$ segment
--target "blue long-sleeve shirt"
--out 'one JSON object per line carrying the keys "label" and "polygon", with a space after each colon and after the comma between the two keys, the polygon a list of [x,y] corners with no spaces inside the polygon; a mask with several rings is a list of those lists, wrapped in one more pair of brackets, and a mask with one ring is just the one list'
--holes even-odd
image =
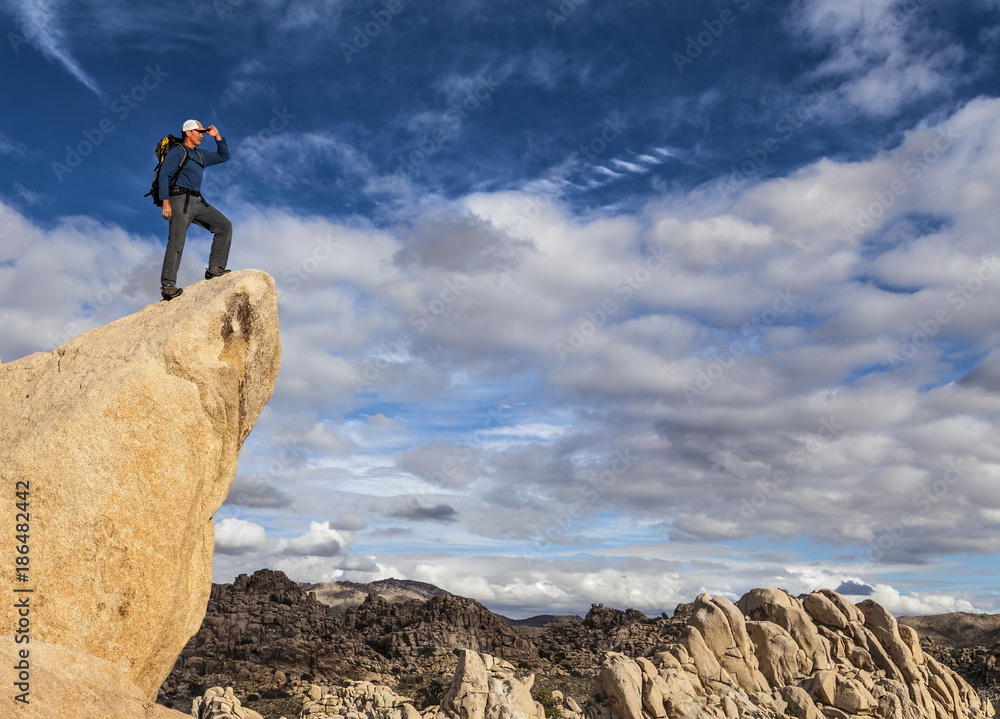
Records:
{"label": "blue long-sleeve shirt", "polygon": [[[169,186],[182,187],[200,192],[203,177],[204,167],[222,163],[230,158],[227,144],[225,138],[219,138],[216,142],[216,151],[212,152],[201,148],[186,148],[181,145],[176,146],[169,151],[164,159],[158,177],[160,198],[169,198]],[[184,156],[185,148],[189,154],[189,159],[178,174],[177,170]]]}

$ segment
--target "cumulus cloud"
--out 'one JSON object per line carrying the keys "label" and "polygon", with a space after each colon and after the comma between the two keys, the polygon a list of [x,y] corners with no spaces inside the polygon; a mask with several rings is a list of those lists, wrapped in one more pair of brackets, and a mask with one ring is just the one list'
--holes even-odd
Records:
{"label": "cumulus cloud", "polygon": [[898,615],[916,615],[939,614],[958,612],[965,612],[976,613],[977,609],[969,600],[943,592],[915,592],[906,596],[901,595],[897,589],[885,584],[876,584],[870,598],[887,608],[892,613]]}
{"label": "cumulus cloud", "polygon": [[367,521],[361,517],[349,515],[344,515],[335,518],[329,521],[330,527],[337,530],[342,530],[348,532],[355,532],[365,529],[368,525]]}
{"label": "cumulus cloud", "polygon": [[[37,226],[11,205],[0,200],[0,313],[5,329],[3,354],[10,359],[38,351],[49,351],[87,330],[95,328],[136,310],[155,298],[162,252],[148,239],[131,236],[120,228],[107,225],[88,217],[64,217],[44,229]],[[60,281],[51,285],[32,280],[58,271]]]}
{"label": "cumulus cloud", "polygon": [[401,233],[404,246],[394,257],[394,261],[403,266],[417,263],[446,270],[467,272],[485,269],[510,269],[516,265],[521,254],[531,249],[531,243],[509,237],[492,225],[474,216],[458,216],[448,214],[440,218],[429,217],[420,219],[412,229]]}
{"label": "cumulus cloud", "polygon": [[261,550],[267,546],[268,540],[266,530],[259,525],[249,521],[229,517],[218,522],[215,527],[215,548],[216,552],[227,555],[242,555]]}
{"label": "cumulus cloud", "polygon": [[875,588],[860,582],[849,580],[842,583],[833,590],[845,596],[870,596],[875,592]]}
{"label": "cumulus cloud", "polygon": [[338,570],[345,572],[361,572],[370,573],[379,571],[379,565],[371,559],[355,555],[345,558],[337,567]]}
{"label": "cumulus cloud", "polygon": [[332,528],[330,521],[324,522],[311,521],[307,532],[299,537],[279,539],[276,545],[276,552],[311,557],[333,557],[341,555],[350,541],[350,533]]}

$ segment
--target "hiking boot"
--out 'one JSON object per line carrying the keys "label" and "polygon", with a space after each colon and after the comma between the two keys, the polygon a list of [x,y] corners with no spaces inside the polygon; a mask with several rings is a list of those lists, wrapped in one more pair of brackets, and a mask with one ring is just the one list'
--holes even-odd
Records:
{"label": "hiking boot", "polygon": [[163,299],[168,301],[182,294],[183,290],[182,288],[176,288],[172,285],[168,285],[161,286],[161,295]]}
{"label": "hiking boot", "polygon": [[230,270],[221,268],[217,266],[214,266],[207,269],[205,273],[205,279],[212,279],[218,277],[222,275],[230,272]]}

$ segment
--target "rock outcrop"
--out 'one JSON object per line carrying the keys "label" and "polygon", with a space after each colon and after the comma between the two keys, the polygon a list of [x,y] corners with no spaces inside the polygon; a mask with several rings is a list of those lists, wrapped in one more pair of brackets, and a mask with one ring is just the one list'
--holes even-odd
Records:
{"label": "rock outcrop", "polygon": [[989,698],[995,702],[1000,701],[1000,642],[990,647],[979,646],[971,647],[963,647],[943,646],[927,638],[921,638],[921,648],[923,652],[956,672],[979,692],[981,696]]}
{"label": "rock outcrop", "polygon": [[325,688],[315,685],[310,686],[298,715],[310,719],[331,719],[350,716],[354,719],[421,719],[421,715],[408,699],[397,694],[387,687],[365,682],[347,681],[344,685]]}
{"label": "rock outcrop", "polygon": [[533,674],[523,682],[514,677],[514,667],[509,663],[488,655],[481,655],[473,651],[463,650],[459,653],[459,661],[451,683],[442,700],[435,719],[545,719],[544,707],[532,698],[530,691],[534,678]]}
{"label": "rock outcrop", "polygon": [[165,696],[183,692],[188,685],[217,686],[237,685],[251,693],[277,684],[273,679],[278,669],[291,676],[309,675],[318,682],[348,679],[355,681],[375,679],[384,674],[412,672],[423,674],[453,670],[456,660],[454,649],[467,648],[513,660],[538,657],[531,641],[476,601],[442,593],[424,601],[391,602],[370,594],[361,605],[339,616],[336,609],[318,601],[314,594],[306,591],[279,571],[259,570],[251,576],[242,575],[232,584],[213,585],[203,625],[183,650],[162,688]]}
{"label": "rock outcrop", "polygon": [[649,618],[635,609],[621,610],[595,603],[584,618],[570,616],[557,618],[542,629],[534,629],[531,633],[533,643],[537,646],[540,657],[553,665],[554,672],[567,676],[596,676],[600,670],[604,655],[609,651],[622,653],[628,656],[651,656],[671,639],[677,639],[685,628],[693,605],[689,604],[678,605],[672,617]]}
{"label": "rock outcrop", "polygon": [[207,690],[203,696],[197,698],[193,701],[190,716],[196,719],[263,719],[261,715],[255,711],[242,706],[241,702],[235,696],[231,687],[224,688],[214,687]]}
{"label": "rock outcrop", "polygon": [[[224,500],[235,475],[239,450],[272,393],[280,360],[276,291],[271,276],[251,269],[192,285],[177,299],[148,306],[140,312],[83,334],[50,353],[32,355],[0,366],[0,483],[9,499],[22,487],[28,509],[17,519],[14,501],[0,504],[0,536],[7,548],[26,543],[30,560],[19,586],[31,588],[31,637],[115,662],[146,697],[153,697],[187,640],[199,629],[210,591],[214,534],[212,518]],[[12,611],[0,613],[0,634],[13,634],[18,619]],[[15,534],[28,534],[27,542],[17,541]]]}
{"label": "rock outcrop", "polygon": [[213,584],[204,623],[183,649],[163,687],[165,693],[172,693],[189,685],[228,686],[239,684],[253,691],[282,684],[274,678],[279,672],[297,677],[306,672],[319,679],[363,679],[384,669],[386,659],[343,630],[340,620],[329,609],[279,571],[259,570],[251,576],[240,575],[233,584]]}
{"label": "rock outcrop", "polygon": [[361,606],[344,614],[343,625],[347,633],[355,634],[379,654],[404,666],[426,670],[446,670],[454,666],[454,650],[468,649],[511,661],[537,657],[537,652],[531,641],[475,600],[447,594],[432,597],[428,600],[393,603],[371,594]]}
{"label": "rock outcrop", "polygon": [[780,590],[754,589],[734,604],[723,597],[698,596],[681,638],[649,659],[608,652],[602,668],[598,690],[587,708],[588,719],[678,719],[794,716],[806,719],[846,719],[855,715],[892,719],[989,719],[995,712],[960,676],[921,651],[916,632],[900,624],[882,607],[869,599],[855,606],[829,589],[797,599]]}
{"label": "rock outcrop", "polygon": [[[314,684],[308,687],[297,717],[308,719],[545,719],[545,708],[531,696],[534,674],[518,680],[513,665],[501,659],[469,650],[463,650],[458,653],[458,662],[449,685],[438,705],[418,710],[410,699],[386,687],[364,681],[346,681],[341,686],[325,687]],[[562,719],[582,719],[582,710],[573,699],[564,699],[560,692],[551,693],[561,703]]]}

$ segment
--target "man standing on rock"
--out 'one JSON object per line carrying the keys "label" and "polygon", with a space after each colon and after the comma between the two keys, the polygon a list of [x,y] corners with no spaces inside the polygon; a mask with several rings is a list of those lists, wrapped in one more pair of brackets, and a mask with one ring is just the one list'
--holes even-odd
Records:
{"label": "man standing on rock", "polygon": [[[162,199],[162,216],[169,221],[168,239],[161,275],[161,295],[166,301],[178,296],[184,291],[176,286],[177,276],[189,224],[193,223],[214,233],[205,279],[212,279],[228,272],[226,268],[232,237],[232,224],[224,215],[205,201],[200,192],[205,167],[225,162],[230,156],[226,142],[214,125],[206,129],[197,120],[187,120],[182,127],[182,143],[172,148],[163,160],[158,177],[159,195]],[[216,141],[216,151],[198,150],[205,132]]]}

